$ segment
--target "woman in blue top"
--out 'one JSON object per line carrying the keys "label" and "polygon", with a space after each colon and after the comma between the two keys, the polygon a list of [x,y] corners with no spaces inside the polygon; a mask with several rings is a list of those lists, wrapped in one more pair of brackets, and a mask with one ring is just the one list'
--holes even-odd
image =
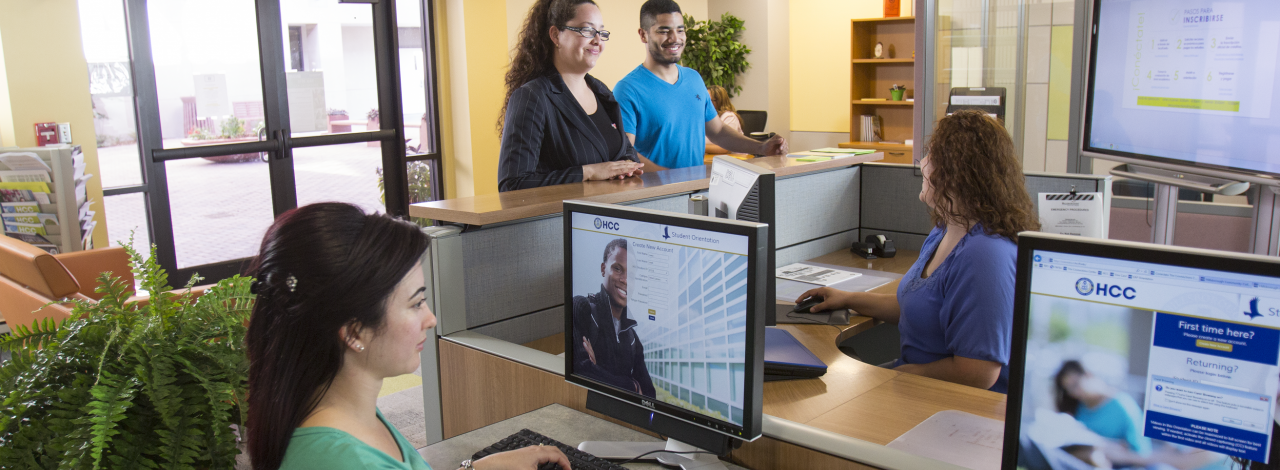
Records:
{"label": "woman in blue top", "polygon": [[1142,409],[1130,395],[1110,388],[1100,379],[1085,370],[1079,361],[1069,360],[1064,362],[1055,377],[1055,404],[1058,411],[1071,415],[1096,434],[1122,444],[1126,450],[1141,457],[1150,456],[1152,449],[1151,440],[1143,436],[1142,423]]}
{"label": "woman in blue top", "polygon": [[[259,252],[248,272],[257,278],[252,288],[256,295],[246,339],[249,363],[247,445],[255,470],[300,469],[316,470],[341,469],[429,470],[427,464],[411,445],[377,410],[376,403],[385,378],[410,374],[419,366],[420,354],[437,319],[425,305],[425,286],[421,260],[429,240],[415,225],[380,214],[367,215],[351,204],[319,203],[284,212],[266,232]],[[558,449],[544,446],[491,455],[472,464],[475,469],[527,469],[552,461],[569,470],[569,462]]]}
{"label": "woman in blue top", "polygon": [[1228,459],[1223,455],[1186,446],[1169,445],[1153,446],[1153,440],[1144,436],[1142,408],[1130,394],[1115,389],[1085,369],[1078,360],[1066,360],[1054,377],[1055,393],[1055,406],[1058,412],[1069,414],[1091,431],[1109,440],[1110,444],[1102,448],[1103,454],[1109,462],[1118,467],[1148,467],[1158,464],[1180,469],[1217,470],[1230,468]]}
{"label": "woman in blue top", "polygon": [[846,308],[899,326],[902,356],[889,367],[902,371],[1004,393],[1007,388],[1013,307],[1017,233],[1040,228],[1029,194],[1025,188],[1021,164],[1008,132],[995,120],[977,111],[962,111],[941,119],[925,149],[928,156],[920,161],[923,177],[920,200],[929,206],[934,227],[920,250],[920,256],[901,281],[897,295],[841,291],[825,287],[807,291],[797,301],[816,296],[825,299],[811,311]]}

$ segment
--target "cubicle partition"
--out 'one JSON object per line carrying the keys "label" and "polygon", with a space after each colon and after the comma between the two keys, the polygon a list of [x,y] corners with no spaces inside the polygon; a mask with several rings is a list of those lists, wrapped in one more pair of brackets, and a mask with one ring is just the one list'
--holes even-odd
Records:
{"label": "cubicle partition", "polygon": [[[566,199],[587,199],[686,214],[689,196],[707,189],[705,169],[673,179],[659,172],[628,186],[600,186],[613,183],[579,183],[582,189],[538,189],[489,197],[495,210],[472,217],[455,209],[483,207],[481,198],[414,205],[410,214],[451,223],[426,229],[432,240],[423,266],[429,288],[428,301],[439,319],[434,343],[423,350],[423,386],[428,441],[432,443],[553,402],[576,401],[580,390],[554,378],[563,376],[563,358],[521,345],[557,335],[563,330],[563,225],[558,202],[547,204],[558,193]],[[926,207],[917,199],[921,180],[918,169],[908,165],[867,163],[880,154],[809,165],[790,159],[756,159],[777,173],[776,193],[777,227],[777,264],[781,266],[842,250],[867,233],[884,233],[894,239],[900,249],[918,249],[931,227]],[[884,469],[938,464],[875,444],[837,435],[766,415],[765,434],[779,446],[798,449],[808,448],[841,462],[854,461]],[[1028,190],[1033,194],[1044,191],[1108,191],[1109,177],[1028,173]],[[530,392],[501,400],[477,401],[476,391],[495,387],[530,387]],[[535,384],[510,382],[525,369],[542,372]],[[818,449],[813,442],[828,442]],[[545,393],[536,387],[556,389]],[[469,381],[484,385],[464,386]]]}
{"label": "cubicle partition", "polygon": [[[864,164],[861,225],[862,234],[883,234],[893,240],[898,249],[918,250],[933,227],[927,206],[918,199],[922,181],[921,170],[910,165],[884,164]],[[1039,193],[1066,193],[1074,190],[1080,193],[1100,192],[1110,199],[1110,175],[1096,175],[1032,172],[1026,172],[1026,188],[1038,210]]]}

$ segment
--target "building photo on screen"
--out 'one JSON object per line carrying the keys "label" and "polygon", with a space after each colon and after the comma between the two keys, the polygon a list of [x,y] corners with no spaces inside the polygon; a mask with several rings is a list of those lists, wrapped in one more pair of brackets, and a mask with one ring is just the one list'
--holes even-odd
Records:
{"label": "building photo on screen", "polygon": [[747,266],[746,237],[699,230],[575,213],[572,232],[573,258],[572,300],[574,362],[572,373],[628,393],[639,395],[725,422],[742,426],[744,404]]}

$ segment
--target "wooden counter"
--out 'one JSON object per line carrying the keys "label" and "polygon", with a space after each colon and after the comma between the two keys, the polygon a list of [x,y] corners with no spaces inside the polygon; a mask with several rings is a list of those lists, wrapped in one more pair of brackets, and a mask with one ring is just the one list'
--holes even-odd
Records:
{"label": "wooden counter", "polygon": [[[581,200],[605,203],[618,203],[707,189],[710,166],[691,167],[654,172],[623,180],[593,181],[535,188],[492,194],[413,204],[410,208],[410,216],[469,225],[487,225],[562,212],[563,200]],[[883,159],[883,152],[839,158],[823,162],[800,162],[796,158],[782,157],[767,157],[751,159],[746,161],[774,171],[779,177],[850,166]]]}

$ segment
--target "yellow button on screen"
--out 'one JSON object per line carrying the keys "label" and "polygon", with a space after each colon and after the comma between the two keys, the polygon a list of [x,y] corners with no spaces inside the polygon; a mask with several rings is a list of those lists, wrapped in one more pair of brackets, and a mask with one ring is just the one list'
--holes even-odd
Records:
{"label": "yellow button on screen", "polygon": [[1233,345],[1231,344],[1198,339],[1195,346],[1199,347],[1227,352],[1232,352]]}

